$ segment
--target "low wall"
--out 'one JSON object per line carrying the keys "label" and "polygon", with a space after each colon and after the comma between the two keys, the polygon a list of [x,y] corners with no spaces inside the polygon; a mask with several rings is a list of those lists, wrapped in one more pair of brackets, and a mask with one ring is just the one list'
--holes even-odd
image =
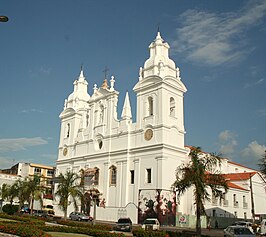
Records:
{"label": "low wall", "polygon": [[[194,215],[185,215],[178,213],[176,216],[176,226],[178,227],[195,228],[196,226],[196,216]],[[201,216],[201,227],[203,228],[207,228],[207,217],[205,216]]]}
{"label": "low wall", "polygon": [[[133,223],[136,224],[137,224],[137,207],[134,203],[130,203],[123,207],[110,207],[106,206],[105,208],[103,207],[96,207],[96,220],[111,221],[112,221],[116,222],[119,218],[126,217],[130,217]],[[91,214],[94,213],[93,207],[92,206]]]}

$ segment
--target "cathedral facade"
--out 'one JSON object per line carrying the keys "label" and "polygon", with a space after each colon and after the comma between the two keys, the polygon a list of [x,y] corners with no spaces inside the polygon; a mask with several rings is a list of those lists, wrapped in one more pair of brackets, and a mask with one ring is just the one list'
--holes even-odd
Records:
{"label": "cathedral facade", "polygon": [[[90,200],[91,194],[95,193],[100,196],[100,203],[95,208],[89,200],[85,208],[90,215],[96,215],[97,220],[117,221],[119,217],[130,217],[134,223],[142,223],[145,218],[152,217],[158,218],[161,224],[168,225],[191,227],[195,227],[195,208],[192,187],[183,196],[176,198],[175,191],[172,186],[175,180],[175,171],[178,166],[189,161],[190,148],[185,145],[184,110],[183,106],[184,95],[187,90],[180,77],[180,70],[169,57],[169,45],[162,38],[158,31],[156,38],[149,46],[150,56],[140,68],[138,81],[133,89],[136,95],[136,121],[132,122],[132,112],[128,93],[126,93],[121,116],[117,112],[118,97],[119,93],[115,88],[115,78],[111,77],[109,82],[106,78],[99,88],[95,83],[92,96],[88,94],[88,85],[82,69],[78,78],[74,83],[74,90],[65,101],[63,110],[60,115],[61,127],[56,173],[58,175],[67,171],[71,171],[82,175],[84,179],[84,195]],[[249,220],[266,216],[266,208],[263,204],[266,200],[265,178],[257,171],[223,158],[221,166],[215,168],[224,175],[228,181],[229,190],[224,195],[223,199],[219,200],[212,196],[211,190],[208,190],[212,201],[205,201],[206,213],[215,220],[220,219],[226,226],[229,222],[224,220],[229,218],[233,222],[238,218]],[[54,202],[56,215],[64,215],[58,206],[58,201],[55,196]],[[69,202],[68,214],[75,210],[71,198]],[[204,228],[207,223],[205,218]]]}
{"label": "cathedral facade", "polygon": [[[111,77],[110,82],[105,79],[101,87],[94,86],[92,95],[87,94],[88,85],[82,69],[78,78],[74,83],[74,90],[65,101],[64,109],[60,115],[61,129],[56,174],[63,173],[69,170],[78,173],[83,170],[85,177],[85,193],[96,189],[100,194],[100,205],[97,209],[97,219],[116,221],[120,217],[129,215],[134,223],[139,223],[147,217],[157,217],[162,222],[174,224],[174,219],[176,211],[176,202],[175,193],[171,187],[175,179],[175,169],[187,159],[187,150],[184,145],[184,138],[185,134],[183,104],[184,94],[187,90],[180,77],[180,70],[169,57],[169,46],[162,38],[158,31],[156,38],[149,46],[150,56],[140,68],[138,81],[133,89],[136,94],[137,101],[136,108],[136,122],[132,122],[132,114],[128,92],[125,97],[121,117],[117,115],[118,92],[115,88],[115,78]],[[69,212],[73,211],[73,207],[69,206]]]}

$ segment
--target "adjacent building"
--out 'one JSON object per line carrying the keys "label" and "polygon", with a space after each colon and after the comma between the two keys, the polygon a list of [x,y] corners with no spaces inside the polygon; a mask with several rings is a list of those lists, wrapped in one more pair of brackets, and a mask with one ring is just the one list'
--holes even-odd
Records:
{"label": "adjacent building", "polygon": [[54,187],[53,184],[53,180],[55,173],[55,167],[38,164],[30,163],[24,163],[20,162],[8,169],[4,169],[0,170],[0,188],[4,183],[12,185],[15,181],[19,179],[23,179],[27,177],[32,177],[36,175],[40,176],[40,183],[46,188],[46,192],[43,196],[43,205],[52,205],[53,201],[53,191]]}

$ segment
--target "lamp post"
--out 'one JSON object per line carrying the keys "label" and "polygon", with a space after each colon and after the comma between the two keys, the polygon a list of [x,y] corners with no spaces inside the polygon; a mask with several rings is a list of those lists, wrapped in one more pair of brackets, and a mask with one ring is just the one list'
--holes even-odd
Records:
{"label": "lamp post", "polygon": [[0,22],[7,22],[8,21],[8,17],[6,16],[0,16]]}

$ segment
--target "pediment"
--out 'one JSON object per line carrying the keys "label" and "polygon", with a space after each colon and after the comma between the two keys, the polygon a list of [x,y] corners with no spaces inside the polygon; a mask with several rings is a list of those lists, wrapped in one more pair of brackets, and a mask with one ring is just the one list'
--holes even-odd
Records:
{"label": "pediment", "polygon": [[66,117],[72,115],[76,112],[73,108],[67,108],[58,116],[61,118]]}
{"label": "pediment", "polygon": [[157,76],[153,76],[155,75],[144,78],[136,84],[134,88],[133,89],[134,91],[144,87],[156,84],[162,82],[163,79],[161,77]]}
{"label": "pediment", "polygon": [[171,77],[166,77],[165,79],[164,77],[164,82],[168,84],[169,84],[175,88],[177,88],[183,92],[186,92],[187,90],[187,89],[183,83],[180,79],[178,79]]}

